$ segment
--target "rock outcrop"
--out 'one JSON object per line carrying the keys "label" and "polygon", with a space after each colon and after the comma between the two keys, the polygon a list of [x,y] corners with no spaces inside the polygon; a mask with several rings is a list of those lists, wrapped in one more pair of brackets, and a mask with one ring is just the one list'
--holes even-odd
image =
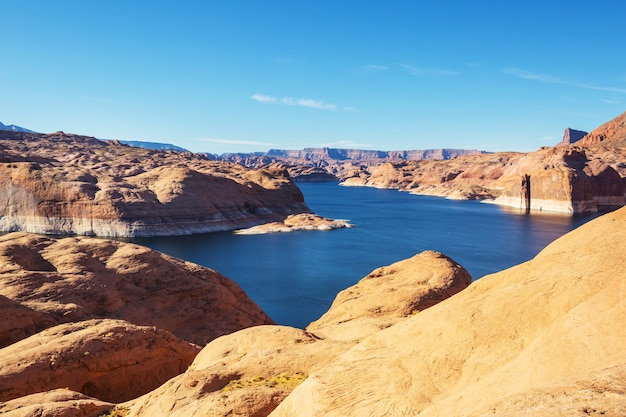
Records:
{"label": "rock outcrop", "polygon": [[408,317],[416,314],[450,297],[470,285],[471,277],[465,269],[451,259],[442,254],[432,251],[425,251],[413,257],[375,270],[356,284],[338,294],[328,312],[308,326],[307,330],[325,339],[359,341],[368,335],[392,325]]}
{"label": "rock outcrop", "polygon": [[52,324],[75,322],[96,318],[109,318],[122,319],[138,325],[147,325],[170,331],[180,338],[202,346],[217,337],[251,326],[272,323],[271,319],[250,299],[237,284],[213,270],[174,258],[139,245],[86,237],[77,237],[57,239],[18,232],[0,237],[0,295],[22,305],[22,309],[14,314],[23,318],[24,325],[21,330],[9,325],[4,337],[8,341],[30,334]]}
{"label": "rock outcrop", "polygon": [[412,258],[374,271],[359,283],[340,294],[324,317],[307,327],[306,331],[282,326],[260,326],[247,329],[216,339],[205,347],[185,374],[169,381],[157,390],[123,406],[130,409],[128,417],[149,416],[166,416],[243,415],[253,417],[267,416],[290,392],[310,375],[323,368],[354,346],[357,342],[414,314],[433,305],[445,297],[463,289],[470,283],[469,274],[452,260],[438,253],[427,251]]}
{"label": "rock outcrop", "polygon": [[618,172],[600,160],[589,160],[583,148],[565,147],[543,148],[519,158],[515,163],[507,168],[495,184],[503,190],[494,203],[509,206],[524,210],[548,211],[570,213],[593,212],[606,207],[619,207],[624,205],[624,183]]}
{"label": "rock outcrop", "polygon": [[177,338],[169,332],[146,326],[137,326],[121,320],[97,319],[63,324],[45,330],[0,350],[0,401],[6,401],[33,394],[61,388],[66,388],[109,402],[120,402],[135,398],[156,388],[169,379],[184,372],[199,351],[199,347]]}
{"label": "rock outcrop", "polygon": [[297,416],[433,416],[556,416],[589,415],[626,416],[626,328],[621,325],[626,309],[626,283],[623,272],[626,265],[626,239],[622,232],[626,224],[626,209],[622,208],[588,223],[551,244],[531,261],[473,282],[469,288],[415,316],[370,336],[306,379],[271,413],[270,417]]}
{"label": "rock outcrop", "polygon": [[593,146],[601,143],[604,145],[611,145],[613,146],[618,145],[622,146],[626,145],[626,112],[593,130],[589,133],[578,143],[582,146]]}
{"label": "rock outcrop", "polygon": [[236,231],[237,234],[263,234],[281,232],[307,231],[316,230],[325,231],[343,228],[349,228],[353,226],[346,220],[335,220],[312,214],[300,214],[298,215],[290,215],[282,222],[274,222]]}
{"label": "rock outcrop", "polygon": [[290,179],[286,171],[273,169],[251,170],[236,164],[208,160],[200,155],[184,152],[162,151],[125,146],[115,141],[102,141],[92,138],[59,132],[47,135],[21,132],[0,131],[0,231],[25,231],[50,234],[76,234],[114,237],[128,236],[176,235],[236,229],[273,221],[281,221],[289,215],[310,212],[305,203],[301,192]]}
{"label": "rock outcrop", "polygon": [[565,146],[573,144],[577,142],[587,135],[589,133],[586,132],[569,128],[566,128],[564,132],[562,141],[557,145]]}

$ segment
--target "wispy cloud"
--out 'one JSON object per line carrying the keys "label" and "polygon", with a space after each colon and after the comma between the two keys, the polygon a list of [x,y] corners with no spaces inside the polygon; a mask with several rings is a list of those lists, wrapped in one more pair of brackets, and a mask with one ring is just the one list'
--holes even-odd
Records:
{"label": "wispy cloud", "polygon": [[341,107],[337,104],[327,102],[308,98],[304,98],[284,97],[280,98],[261,94],[253,94],[250,98],[258,102],[266,104],[280,104],[290,106],[295,106],[315,109],[335,111],[339,110],[350,111],[356,111],[354,107],[346,106]]}
{"label": "wispy cloud", "polygon": [[318,146],[323,147],[338,148],[351,149],[370,148],[374,146],[372,144],[364,143],[348,140],[342,140],[326,143],[321,144]]}
{"label": "wispy cloud", "polygon": [[389,69],[388,67],[383,65],[370,64],[363,67],[362,66],[362,70],[366,72],[374,73],[387,71]]}
{"label": "wispy cloud", "polygon": [[225,139],[223,138],[200,138],[196,141],[215,143],[219,144],[238,145],[266,146],[281,146],[281,144],[276,143],[248,140]]}
{"label": "wispy cloud", "polygon": [[414,76],[425,77],[457,76],[461,74],[460,72],[452,70],[430,67],[419,67],[409,64],[398,63],[397,65],[405,70],[409,74]]}
{"label": "wispy cloud", "polygon": [[608,104],[620,104],[621,102],[616,100],[604,99],[600,99],[601,102]]}
{"label": "wispy cloud", "polygon": [[626,93],[626,88],[607,86],[599,86],[592,83],[578,81],[576,80],[570,80],[548,74],[537,73],[517,68],[507,68],[502,70],[503,73],[515,76],[519,78],[543,82],[568,86],[576,88],[611,92],[618,93]]}

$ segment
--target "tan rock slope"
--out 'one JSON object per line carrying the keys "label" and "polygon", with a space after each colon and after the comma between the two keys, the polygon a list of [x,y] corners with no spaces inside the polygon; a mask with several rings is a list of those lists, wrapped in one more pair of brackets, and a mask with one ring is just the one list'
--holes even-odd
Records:
{"label": "tan rock slope", "polygon": [[139,245],[86,237],[56,239],[37,235],[18,232],[0,237],[0,295],[22,305],[22,311],[14,314],[25,318],[21,331],[3,323],[2,327],[8,327],[2,338],[8,340],[31,334],[54,323],[74,322],[96,318],[113,318],[126,320],[134,324],[154,326],[171,332],[182,339],[202,346],[217,337],[251,326],[272,323],[271,319],[250,299],[237,284],[213,270],[174,258]]}
{"label": "tan rock slope", "polygon": [[0,131],[0,231],[24,231],[53,234],[74,234],[108,236],[176,235],[236,229],[273,221],[280,221],[291,214],[310,212],[299,189],[291,181],[286,171],[272,169],[252,170],[236,164],[212,161],[198,154],[143,149],[61,132],[47,135],[20,132]]}
{"label": "tan rock slope", "polygon": [[153,327],[137,326],[121,320],[96,319],[74,323],[61,324],[13,344],[0,350],[0,402],[59,388],[67,388],[108,402],[122,402],[139,396],[156,388],[169,379],[185,371],[201,348],[177,338],[170,333]]}
{"label": "tan rock slope", "polygon": [[626,308],[626,238],[622,232],[626,226],[626,209],[620,209],[588,223],[551,244],[531,261],[476,281],[466,290],[400,323],[374,334],[346,352],[326,367],[311,375],[280,404],[271,416],[484,416],[545,416],[600,415],[617,417],[626,415],[626,326],[622,326]]}
{"label": "tan rock slope", "polygon": [[113,404],[92,398],[80,393],[63,388],[42,393],[33,394],[3,403],[0,403],[0,414],[6,417],[98,417],[112,409],[115,405]]}
{"label": "tan rock slope", "polygon": [[241,415],[257,417],[266,416],[298,385],[309,375],[321,369],[366,337],[440,301],[446,295],[450,295],[466,287],[470,282],[469,274],[452,260],[438,253],[427,251],[410,259],[376,270],[356,285],[344,291],[335,301],[327,314],[304,330],[280,326],[262,326],[250,328],[216,339],[205,347],[185,374],[171,380],[156,390],[123,406],[130,409],[128,416],[152,416],[187,417]]}

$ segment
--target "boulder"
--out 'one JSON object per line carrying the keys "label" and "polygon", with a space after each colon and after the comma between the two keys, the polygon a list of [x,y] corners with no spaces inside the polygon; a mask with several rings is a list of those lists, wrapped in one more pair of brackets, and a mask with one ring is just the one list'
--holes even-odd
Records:
{"label": "boulder", "polygon": [[185,371],[199,351],[199,347],[179,339],[170,333],[153,327],[139,326],[120,320],[96,319],[73,323],[61,324],[24,339],[0,350],[0,402],[59,388],[67,388],[109,402],[122,402],[139,396],[156,388],[169,379]]}

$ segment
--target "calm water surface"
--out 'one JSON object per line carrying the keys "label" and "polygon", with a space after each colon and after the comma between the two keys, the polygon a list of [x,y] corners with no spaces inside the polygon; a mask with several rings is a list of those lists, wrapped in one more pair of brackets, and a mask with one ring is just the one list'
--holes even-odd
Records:
{"label": "calm water surface", "polygon": [[451,257],[466,268],[475,279],[531,259],[550,242],[596,216],[592,214],[573,216],[542,214],[528,215],[475,201],[456,201],[386,190],[358,187],[342,187],[334,183],[300,183],[306,202],[315,213],[337,219],[349,219],[356,227],[325,232],[313,231],[259,235],[238,235],[228,232],[178,237],[136,238],[131,241],[214,269],[234,280],[278,323],[302,328],[323,314],[329,307],[337,292],[355,283],[374,269],[412,256],[426,249],[437,250]]}

